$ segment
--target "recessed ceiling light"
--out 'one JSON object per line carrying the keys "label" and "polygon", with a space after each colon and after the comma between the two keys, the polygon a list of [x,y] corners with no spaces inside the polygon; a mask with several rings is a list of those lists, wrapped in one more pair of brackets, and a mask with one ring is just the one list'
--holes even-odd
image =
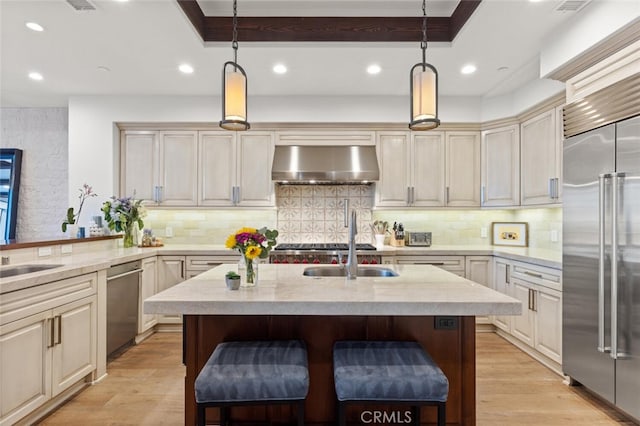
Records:
{"label": "recessed ceiling light", "polygon": [[31,72],[28,74],[29,78],[30,78],[34,80],[39,81],[43,80],[43,75],[37,72]]}
{"label": "recessed ceiling light", "polygon": [[367,73],[371,74],[372,75],[379,74],[381,71],[381,67],[377,64],[372,64],[367,67]]}
{"label": "recessed ceiling light", "polygon": [[475,65],[471,64],[467,64],[461,68],[461,73],[464,74],[468,75],[469,74],[473,74],[475,71],[476,73],[477,68]]}
{"label": "recessed ceiling light", "polygon": [[32,30],[37,32],[41,32],[44,31],[44,28],[40,25],[38,23],[32,22],[28,22],[24,25],[26,25],[26,27]]}
{"label": "recessed ceiling light", "polygon": [[287,72],[287,68],[284,64],[278,63],[280,64],[275,64],[272,69],[274,73],[279,74],[284,74]]}
{"label": "recessed ceiling light", "polygon": [[194,72],[194,68],[190,65],[188,64],[182,64],[179,67],[179,69],[182,73],[187,74],[191,74]]}

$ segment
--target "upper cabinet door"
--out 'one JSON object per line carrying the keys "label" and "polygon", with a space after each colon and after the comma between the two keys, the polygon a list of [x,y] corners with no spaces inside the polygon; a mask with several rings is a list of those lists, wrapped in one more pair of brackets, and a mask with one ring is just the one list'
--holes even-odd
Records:
{"label": "upper cabinet door", "polygon": [[376,184],[376,205],[380,207],[395,207],[408,206],[410,199],[410,172],[409,168],[410,154],[410,132],[397,131],[395,132],[377,132],[377,138],[376,147],[380,173],[379,180]]}
{"label": "upper cabinet door", "polygon": [[488,130],[482,132],[481,153],[481,206],[514,206],[520,204],[520,148],[519,125],[511,126]]}
{"label": "upper cabinet door", "polygon": [[130,196],[147,201],[155,201],[155,188],[157,184],[158,150],[157,143],[158,137],[158,133],[153,131],[123,131],[121,134],[121,174],[120,197]]}
{"label": "upper cabinet door", "polygon": [[412,182],[411,205],[416,206],[443,206],[445,194],[445,138],[443,132],[428,132],[424,133],[412,133],[411,165],[412,171]]}
{"label": "upper cabinet door", "polygon": [[197,181],[198,149],[197,131],[165,131],[160,133],[160,168],[159,172],[160,200],[160,205],[173,206],[192,206],[197,204]]}
{"label": "upper cabinet door", "polygon": [[198,204],[208,206],[231,206],[233,202],[233,188],[235,184],[236,162],[236,151],[235,147],[236,139],[234,132],[202,131],[199,135],[199,154],[200,159],[198,185]]}
{"label": "upper cabinet door", "polygon": [[274,188],[271,176],[271,171],[275,144],[273,132],[256,132],[241,133],[238,135],[237,148],[237,183],[238,189],[237,204],[241,206],[275,206]]}
{"label": "upper cabinet door", "polygon": [[446,132],[446,179],[445,198],[446,206],[455,207],[480,206],[480,132],[460,131],[458,132]]}
{"label": "upper cabinet door", "polygon": [[557,125],[557,111],[553,109],[528,120],[521,124],[521,205],[530,205],[559,203],[560,178],[559,174],[560,154]]}

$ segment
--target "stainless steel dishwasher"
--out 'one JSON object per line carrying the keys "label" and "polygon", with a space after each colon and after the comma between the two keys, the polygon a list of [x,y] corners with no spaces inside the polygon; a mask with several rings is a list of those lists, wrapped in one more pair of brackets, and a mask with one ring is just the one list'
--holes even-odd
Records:
{"label": "stainless steel dishwasher", "polygon": [[112,266],[107,273],[107,357],[128,346],[134,341],[138,328],[138,307],[139,289],[142,269],[140,260]]}

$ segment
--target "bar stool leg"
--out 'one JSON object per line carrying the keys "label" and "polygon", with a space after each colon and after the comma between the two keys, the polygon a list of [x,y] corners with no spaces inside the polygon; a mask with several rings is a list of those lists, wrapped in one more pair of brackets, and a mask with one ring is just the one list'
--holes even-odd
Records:
{"label": "bar stool leg", "polygon": [[305,401],[303,400],[297,403],[297,422],[298,426],[304,426],[305,408]]}
{"label": "bar stool leg", "polygon": [[197,425],[200,426],[205,426],[206,421],[205,416],[206,418],[206,413],[204,405],[200,404],[197,404]]}
{"label": "bar stool leg", "polygon": [[438,426],[445,426],[446,424],[446,402],[441,402],[439,403],[438,404],[438,412],[437,416],[438,418]]}
{"label": "bar stool leg", "polygon": [[338,401],[338,405],[337,409],[338,413],[338,425],[341,426],[346,426],[345,407],[343,402],[342,401]]}
{"label": "bar stool leg", "polygon": [[230,408],[227,406],[221,406],[220,409],[220,426],[226,426],[228,425],[230,420],[229,418],[229,414]]}
{"label": "bar stool leg", "polygon": [[413,419],[412,424],[415,426],[420,426],[420,417],[421,413],[420,406],[411,406],[412,418]]}

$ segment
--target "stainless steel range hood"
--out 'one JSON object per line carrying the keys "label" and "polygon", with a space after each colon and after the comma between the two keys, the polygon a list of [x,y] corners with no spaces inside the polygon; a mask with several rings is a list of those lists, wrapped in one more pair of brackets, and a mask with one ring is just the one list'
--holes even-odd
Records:
{"label": "stainless steel range hood", "polygon": [[363,146],[325,146],[288,145],[284,146],[276,146],[272,169],[272,180],[282,183],[370,183],[379,179],[379,171],[375,147],[371,145]]}

